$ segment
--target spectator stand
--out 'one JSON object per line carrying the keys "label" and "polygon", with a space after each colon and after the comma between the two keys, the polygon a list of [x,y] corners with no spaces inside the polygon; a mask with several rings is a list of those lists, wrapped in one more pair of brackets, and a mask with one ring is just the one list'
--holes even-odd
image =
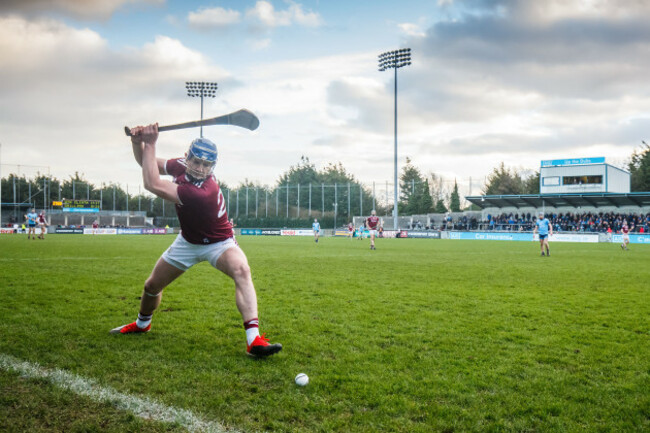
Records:
{"label": "spectator stand", "polygon": [[469,196],[465,198],[482,209],[477,229],[482,230],[511,231],[529,231],[533,229],[539,211],[544,212],[551,222],[555,231],[580,232],[607,232],[609,228],[614,232],[619,231],[624,219],[630,227],[634,226],[633,232],[648,233],[650,221],[650,192],[637,192],[635,193],[596,193],[574,194],[512,195],[478,196]]}

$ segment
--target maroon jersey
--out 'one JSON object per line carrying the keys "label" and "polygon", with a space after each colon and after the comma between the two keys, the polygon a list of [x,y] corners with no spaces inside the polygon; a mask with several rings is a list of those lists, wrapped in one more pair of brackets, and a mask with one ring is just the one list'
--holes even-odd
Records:
{"label": "maroon jersey", "polygon": [[44,224],[46,223],[45,216],[44,214],[39,214],[38,219],[39,224]]}
{"label": "maroon jersey", "polygon": [[186,166],[184,158],[166,160],[165,166],[166,172],[174,177],[174,181],[178,186],[178,196],[181,203],[176,205],[176,210],[181,228],[181,233],[184,239],[193,244],[209,244],[223,241],[234,236],[232,226],[228,220],[225,201],[219,186],[213,176],[198,182],[192,182],[186,175]]}
{"label": "maroon jersey", "polygon": [[629,229],[628,226],[623,226],[621,230],[623,234],[627,234],[629,233]]}
{"label": "maroon jersey", "polygon": [[370,230],[376,230],[378,226],[379,221],[379,217],[375,216],[371,216],[367,218],[367,225]]}
{"label": "maroon jersey", "polygon": [[351,232],[355,231],[354,230],[354,226],[351,222],[348,226],[348,230]]}

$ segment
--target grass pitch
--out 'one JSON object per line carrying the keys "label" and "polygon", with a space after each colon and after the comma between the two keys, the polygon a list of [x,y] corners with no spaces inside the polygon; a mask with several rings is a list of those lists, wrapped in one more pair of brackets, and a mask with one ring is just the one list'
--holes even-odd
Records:
{"label": "grass pitch", "polygon": [[[315,244],[311,238],[239,237],[239,242],[249,258],[258,295],[262,331],[285,349],[267,360],[254,360],[246,356],[244,331],[234,302],[234,283],[205,263],[195,267],[166,289],[148,335],[109,336],[110,328],[135,320],[143,283],[158,257],[174,239],[170,236],[107,236],[49,235],[45,241],[27,241],[25,236],[0,236],[0,353],[48,367],[62,369],[126,393],[151,398],[242,431],[350,432],[579,431],[649,431],[650,423],[650,246],[634,245],[625,253],[615,244],[551,244],[552,257],[539,257],[539,243],[408,239],[377,240],[377,251],[369,251],[369,242],[328,237]],[[139,431],[145,424],[111,408],[54,390],[49,384],[0,371],[0,431],[22,431],[26,425],[42,431]],[[296,387],[293,378],[302,371],[311,377],[307,387]],[[160,424],[150,431],[179,431],[179,426]]]}

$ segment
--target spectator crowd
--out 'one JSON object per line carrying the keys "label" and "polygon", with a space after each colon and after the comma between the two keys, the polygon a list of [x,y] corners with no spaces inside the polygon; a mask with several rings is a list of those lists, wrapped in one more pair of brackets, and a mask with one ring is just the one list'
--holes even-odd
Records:
{"label": "spectator crowd", "polygon": [[[648,233],[650,228],[650,213],[644,214],[609,212],[589,212],[577,213],[567,212],[565,213],[548,213],[544,216],[552,223],[554,231],[571,232],[611,232],[618,233],[620,230],[625,220],[633,233]],[[495,216],[488,214],[486,219],[480,223],[480,227],[469,229],[509,231],[533,231],[537,215],[529,213],[503,213]]]}

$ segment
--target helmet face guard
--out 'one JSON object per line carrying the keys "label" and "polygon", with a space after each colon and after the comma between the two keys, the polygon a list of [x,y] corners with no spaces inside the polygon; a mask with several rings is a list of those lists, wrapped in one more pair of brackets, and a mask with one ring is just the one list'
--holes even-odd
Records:
{"label": "helmet face guard", "polygon": [[187,164],[186,173],[195,180],[202,180],[212,175],[215,166],[218,158],[218,154],[216,146],[212,141],[204,138],[198,138],[193,140],[188,150],[186,160]]}

